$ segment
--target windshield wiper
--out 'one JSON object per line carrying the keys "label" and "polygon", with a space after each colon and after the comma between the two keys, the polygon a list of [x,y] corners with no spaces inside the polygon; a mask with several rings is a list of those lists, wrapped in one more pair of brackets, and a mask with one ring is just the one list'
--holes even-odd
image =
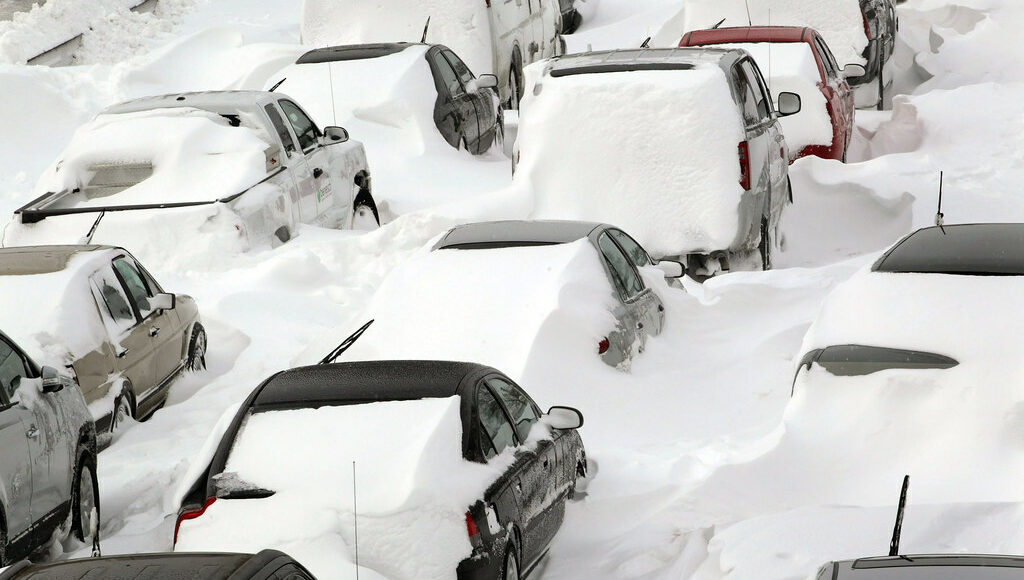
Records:
{"label": "windshield wiper", "polygon": [[317,364],[321,365],[330,364],[353,345],[373,323],[375,319],[371,319],[349,336]]}

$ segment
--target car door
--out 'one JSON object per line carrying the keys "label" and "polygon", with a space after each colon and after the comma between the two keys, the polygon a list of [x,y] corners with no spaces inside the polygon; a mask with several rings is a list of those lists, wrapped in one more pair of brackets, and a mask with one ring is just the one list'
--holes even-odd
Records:
{"label": "car door", "polygon": [[[554,55],[549,53],[547,38],[554,36],[554,31],[548,28],[552,25],[548,23],[549,14],[545,9],[545,2],[549,3],[553,0],[528,0],[530,11],[530,30],[532,39],[528,49],[529,56],[528,61],[532,63],[537,61]],[[550,11],[550,5],[546,8]]]}
{"label": "car door", "polygon": [[94,294],[103,311],[109,338],[115,358],[114,363],[115,372],[129,380],[137,402],[140,395],[152,387],[154,377],[152,356],[153,348],[148,329],[136,315],[136,311],[111,262],[92,275],[91,281]]}
{"label": "car door", "polygon": [[819,36],[815,35],[813,39],[813,45],[821,61],[826,77],[827,86],[831,89],[828,98],[829,103],[834,112],[833,116],[841,123],[841,134],[844,139],[843,145],[848,146],[854,126],[854,113],[855,109],[854,94],[848,83],[842,75],[842,71],[824,40]]}
{"label": "car door", "polygon": [[432,60],[432,68],[438,93],[438,100],[435,105],[434,118],[436,125],[447,142],[454,147],[460,147],[464,139],[468,148],[479,136],[479,127],[477,123],[477,110],[473,98],[467,93],[462,81],[449,61],[442,54],[440,48],[435,51],[431,50]]}
{"label": "car door", "polygon": [[[612,228],[608,230],[609,234],[629,260],[635,269],[639,272],[639,268],[654,265],[648,253],[631,237],[621,230]],[[660,333],[664,324],[664,307],[661,297],[655,292],[649,288],[639,295],[638,305],[644,309],[644,318],[650,320],[651,324],[647,327],[649,335],[656,335]]]}
{"label": "car door", "polygon": [[299,146],[306,161],[306,166],[312,179],[313,194],[315,202],[315,208],[313,216],[306,221],[314,222],[334,205],[334,184],[331,179],[331,154],[320,142],[321,132],[312,119],[293,101],[283,99],[278,102],[285,114],[296,136]]}
{"label": "car door", "polygon": [[[298,209],[300,223],[312,223],[318,214],[317,201],[317,184],[303,148],[304,143],[299,137],[298,131],[292,132],[292,121],[284,111],[283,101],[278,101],[266,107],[267,112],[275,126],[279,121],[275,119],[275,115],[284,121],[285,129],[289,134],[295,147],[294,151],[287,160],[288,170],[295,184],[296,196],[292,199]],[[308,137],[304,145],[308,146]]]}
{"label": "car door", "polygon": [[[473,122],[467,122],[466,134],[467,142],[471,151],[476,154],[482,153],[490,144],[480,142],[481,137],[495,124],[496,112],[493,95],[490,89],[478,89],[471,94],[467,89],[466,94],[467,101],[472,105],[472,110],[466,106],[465,111],[467,115],[473,114]],[[443,49],[440,53],[448,62],[460,80],[464,89],[471,86],[471,82],[477,79],[466,64],[451,50]]]}
{"label": "car door", "polygon": [[[38,426],[32,413],[26,406],[21,404],[16,392],[18,385],[12,380],[17,374],[17,367],[8,369],[6,364],[0,366],[0,475],[4,489],[0,499],[6,518],[8,542],[31,527],[32,523],[31,505],[33,485],[33,473],[42,457],[38,452]],[[0,338],[0,358],[7,362],[14,351],[13,347],[4,340]]]}
{"label": "car door", "polygon": [[763,155],[763,165],[755,165],[753,158],[751,168],[755,175],[760,171],[762,176],[757,185],[759,197],[767,197],[764,201],[769,209],[769,226],[773,229],[778,223],[783,205],[788,198],[780,191],[778,195],[772,195],[772,188],[780,185],[784,179],[788,169],[789,161],[784,137],[775,114],[771,95],[755,62],[750,58],[745,58],[740,61],[740,65],[755,96],[758,117],[757,122],[750,130],[752,134],[751,140],[757,142],[757,147],[752,141],[750,146],[752,159],[756,148],[758,155]]}
{"label": "car door", "polygon": [[292,218],[295,224],[302,222],[301,212],[302,198],[300,194],[300,185],[308,187],[308,180],[300,183],[296,181],[296,171],[292,170],[293,166],[300,162],[296,158],[301,156],[298,146],[293,135],[280,110],[276,104],[271,103],[264,106],[264,110],[274,129],[284,149],[284,157],[282,161],[287,170],[287,177],[284,182],[289,185],[288,196],[291,202]]}
{"label": "car door", "polygon": [[606,231],[602,232],[598,238],[597,242],[621,304],[626,314],[620,318],[620,331],[627,337],[631,335],[636,342],[638,351],[643,352],[648,334],[657,334],[660,330],[660,320],[652,316],[648,309],[645,295],[651,292],[623,252]]}
{"label": "car door", "polygon": [[114,267],[124,286],[141,322],[150,337],[152,352],[152,378],[153,388],[157,388],[178,374],[182,369],[182,330],[177,314],[172,310],[155,309],[150,306],[150,300],[161,291],[150,278],[144,274],[137,262],[129,254],[114,259]]}

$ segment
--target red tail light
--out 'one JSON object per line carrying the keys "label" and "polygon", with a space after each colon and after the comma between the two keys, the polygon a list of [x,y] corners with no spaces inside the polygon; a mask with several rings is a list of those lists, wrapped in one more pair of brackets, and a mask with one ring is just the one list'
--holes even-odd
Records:
{"label": "red tail light", "polygon": [[872,33],[870,24],[868,20],[867,16],[862,14],[864,25],[865,32],[866,36],[869,41],[873,39],[873,35]]}
{"label": "red tail light", "polygon": [[195,519],[203,515],[209,506],[215,502],[216,498],[214,497],[209,497],[201,508],[182,512],[178,517],[175,527],[174,536],[173,540],[175,545],[177,543],[180,526],[183,521]]}
{"label": "red tail light", "polygon": [[744,190],[749,190],[751,186],[750,156],[749,153],[749,142],[745,141],[738,144],[738,152],[741,175],[739,183]]}
{"label": "red tail light", "polygon": [[603,354],[607,352],[610,348],[610,340],[606,337],[599,342],[598,349],[598,354]]}
{"label": "red tail light", "polygon": [[477,538],[480,534],[479,530],[471,513],[468,510],[465,515],[466,526],[468,534],[471,539]]}

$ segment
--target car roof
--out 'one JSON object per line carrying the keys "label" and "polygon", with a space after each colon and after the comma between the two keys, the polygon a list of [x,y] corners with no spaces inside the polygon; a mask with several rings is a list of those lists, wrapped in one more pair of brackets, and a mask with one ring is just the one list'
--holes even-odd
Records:
{"label": "car roof", "polygon": [[256,109],[262,101],[284,95],[265,91],[243,90],[231,91],[209,91],[178,93],[138,98],[114,105],[102,110],[100,114],[117,114],[137,112],[165,108],[183,108],[187,107],[200,109],[222,114],[228,114]]}
{"label": "car roof", "polygon": [[[941,567],[1010,568],[1024,568],[1024,556],[971,554],[924,554],[865,558],[835,562],[839,580],[860,576],[875,577],[870,571],[877,571],[888,569],[893,573],[897,569],[910,569],[926,567]],[[951,572],[947,575],[936,571],[929,571],[927,577],[936,580],[959,580],[965,577],[961,571]],[[925,577],[918,573],[913,577]],[[890,574],[883,576],[889,578]]]}
{"label": "car roof", "polygon": [[799,42],[804,40],[805,33],[810,29],[806,27],[792,26],[742,26],[738,27],[725,27],[714,29],[697,30],[687,33],[687,43],[730,43],[753,42]]}
{"label": "car roof", "polygon": [[562,220],[508,220],[465,224],[452,229],[434,246],[433,250],[449,248],[492,248],[547,245],[569,243],[588,237],[595,229],[609,227],[605,224],[590,222]]}
{"label": "car roof", "polygon": [[973,275],[1024,275],[1024,223],[979,223],[926,227],[913,232],[889,250],[873,265],[872,270],[878,272],[907,272]]}
{"label": "car roof", "polygon": [[251,404],[252,408],[304,407],[319,403],[332,404],[349,404],[382,401],[414,400],[428,398],[447,398],[455,395],[466,376],[498,371],[489,367],[473,363],[444,361],[393,360],[350,362],[300,367],[281,372],[269,379],[255,396]]}
{"label": "car roof", "polygon": [[9,275],[26,275],[45,274],[65,270],[72,257],[82,253],[118,249],[112,246],[94,245],[47,245],[45,246],[32,246],[0,248],[0,276]]}
{"label": "car roof", "polygon": [[318,63],[357,60],[383,57],[403,51],[413,46],[430,46],[420,43],[399,42],[401,43],[372,43],[334,46],[315,49],[307,52],[297,59],[295,64]]}
{"label": "car roof", "polygon": [[187,578],[199,580],[228,580],[247,563],[252,562],[245,570],[258,570],[278,558],[291,561],[290,557],[276,550],[264,550],[257,554],[225,553],[167,553],[139,554],[77,559],[44,564],[13,567],[4,573],[0,573],[0,580],[78,580],[84,578],[100,580],[123,580],[147,578]]}
{"label": "car roof", "polygon": [[732,57],[737,60],[746,53],[737,49],[690,47],[676,47],[674,48],[643,48],[590,52],[564,56],[552,60],[546,72],[553,77],[566,76],[578,74],[635,71],[646,70],[691,70],[702,65],[711,65],[722,66],[722,61]]}

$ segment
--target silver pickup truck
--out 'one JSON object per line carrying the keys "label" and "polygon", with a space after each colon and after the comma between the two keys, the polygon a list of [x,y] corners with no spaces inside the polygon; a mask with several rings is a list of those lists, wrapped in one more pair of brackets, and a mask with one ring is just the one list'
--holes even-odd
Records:
{"label": "silver pickup truck", "polygon": [[262,91],[215,91],[140,98],[107,108],[77,132],[63,154],[40,179],[36,189],[41,195],[17,211],[3,233],[3,246],[104,241],[120,244],[125,233],[160,236],[155,224],[171,224],[178,231],[216,231],[238,242],[239,249],[284,243],[295,235],[299,223],[339,228],[372,229],[379,225],[378,209],[371,192],[371,182],[364,147],[340,127],[318,128],[300,106],[286,95]]}

